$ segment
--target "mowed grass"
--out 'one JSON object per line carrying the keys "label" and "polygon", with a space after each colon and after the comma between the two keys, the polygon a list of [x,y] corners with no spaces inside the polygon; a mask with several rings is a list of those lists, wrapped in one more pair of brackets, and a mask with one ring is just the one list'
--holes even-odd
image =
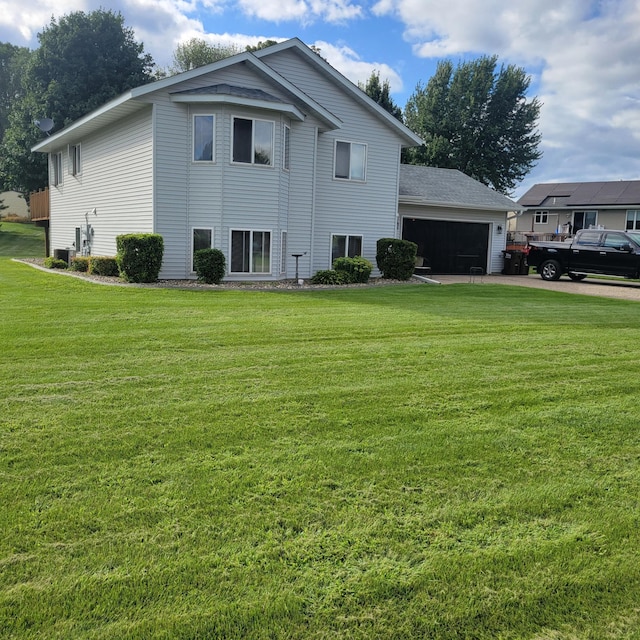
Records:
{"label": "mowed grass", "polygon": [[13,223],[0,220],[0,256],[20,258],[33,257],[45,257],[45,242],[44,229],[33,224],[29,223]]}
{"label": "mowed grass", "polygon": [[638,411],[640,368],[640,307],[635,303],[487,284],[388,287],[310,291],[184,291],[100,286],[0,260],[0,424],[0,638],[476,638],[587,639],[640,637],[640,442]]}

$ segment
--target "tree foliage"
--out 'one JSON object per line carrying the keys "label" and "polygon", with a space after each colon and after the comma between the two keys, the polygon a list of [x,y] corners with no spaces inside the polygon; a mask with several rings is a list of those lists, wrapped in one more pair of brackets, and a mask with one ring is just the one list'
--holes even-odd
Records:
{"label": "tree foliage", "polygon": [[358,87],[362,90],[373,100],[401,122],[403,119],[402,110],[393,100],[390,95],[390,85],[387,78],[381,84],[379,71],[373,71],[366,83],[359,83]]}
{"label": "tree foliage", "polygon": [[186,42],[178,44],[173,54],[173,63],[169,70],[170,75],[183,72],[209,64],[234,55],[239,53],[243,50],[238,46],[234,44],[211,44],[200,38],[192,38]]}
{"label": "tree foliage", "polygon": [[9,122],[0,147],[0,182],[5,188],[27,193],[46,184],[47,174],[46,156],[31,153],[30,149],[43,135],[34,125],[34,120],[44,117],[52,118],[55,132],[125,91],[151,81],[152,58],[143,52],[143,45],[136,42],[132,29],[125,27],[122,14],[100,9],[89,13],[75,12],[51,21],[38,36],[39,46],[30,56],[23,75],[21,99],[15,101],[8,118]]}
{"label": "tree foliage", "polygon": [[0,43],[0,141],[9,123],[9,115],[12,105],[17,101],[23,97],[22,78],[31,53],[29,49],[25,47],[20,47],[7,43]]}
{"label": "tree foliage", "polygon": [[541,156],[538,146],[541,138],[536,128],[541,106],[537,98],[527,99],[526,94],[531,81],[522,68],[511,65],[496,70],[498,56],[485,56],[471,62],[460,63],[455,70],[451,61],[441,61],[426,87],[419,84],[405,106],[405,123],[426,142],[423,146],[408,150],[405,159],[408,163],[457,169],[500,192],[507,194],[523,179]]}

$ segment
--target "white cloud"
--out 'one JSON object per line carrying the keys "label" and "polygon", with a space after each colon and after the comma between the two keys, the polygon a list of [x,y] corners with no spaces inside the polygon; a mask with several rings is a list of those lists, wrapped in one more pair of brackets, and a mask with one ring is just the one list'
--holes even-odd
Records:
{"label": "white cloud", "polygon": [[362,7],[347,0],[238,0],[239,7],[249,16],[276,22],[291,21],[295,20],[305,24],[309,24],[321,20],[332,23],[341,23],[359,17],[363,15]]}
{"label": "white cloud", "polygon": [[640,82],[640,38],[640,3],[636,0],[520,0],[516,3],[510,0],[380,0],[372,7],[375,15],[393,15],[404,24],[404,39],[412,44],[415,56],[439,59],[447,56],[455,61],[481,54],[497,54],[502,62],[513,63],[535,71],[535,90],[543,103],[540,124],[545,155],[535,173],[547,179],[573,179],[640,178],[639,118]]}
{"label": "white cloud", "polygon": [[370,62],[361,60],[357,53],[345,45],[339,46],[322,41],[318,41],[313,44],[320,49],[320,54],[335,68],[355,84],[360,82],[365,83],[374,71],[378,72],[382,81],[388,80],[391,92],[403,91],[403,84],[400,75],[387,64],[380,62]]}

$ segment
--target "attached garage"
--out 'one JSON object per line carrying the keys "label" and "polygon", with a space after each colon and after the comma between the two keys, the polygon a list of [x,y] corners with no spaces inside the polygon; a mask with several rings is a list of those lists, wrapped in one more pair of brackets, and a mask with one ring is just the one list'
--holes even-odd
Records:
{"label": "attached garage", "polygon": [[503,269],[503,254],[506,244],[507,214],[521,209],[514,202],[473,179],[456,170],[408,165],[401,165],[399,202],[400,232],[402,238],[418,244],[418,256],[424,259],[424,264],[430,266],[433,274],[469,274],[472,269],[481,268],[485,274],[498,273]]}

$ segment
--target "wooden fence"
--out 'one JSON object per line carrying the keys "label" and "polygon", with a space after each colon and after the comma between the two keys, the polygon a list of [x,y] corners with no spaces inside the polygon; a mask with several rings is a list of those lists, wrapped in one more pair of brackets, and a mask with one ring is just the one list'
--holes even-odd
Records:
{"label": "wooden fence", "polygon": [[49,220],[50,216],[49,197],[49,188],[47,187],[42,190],[30,193],[30,212],[32,221],[36,221]]}

